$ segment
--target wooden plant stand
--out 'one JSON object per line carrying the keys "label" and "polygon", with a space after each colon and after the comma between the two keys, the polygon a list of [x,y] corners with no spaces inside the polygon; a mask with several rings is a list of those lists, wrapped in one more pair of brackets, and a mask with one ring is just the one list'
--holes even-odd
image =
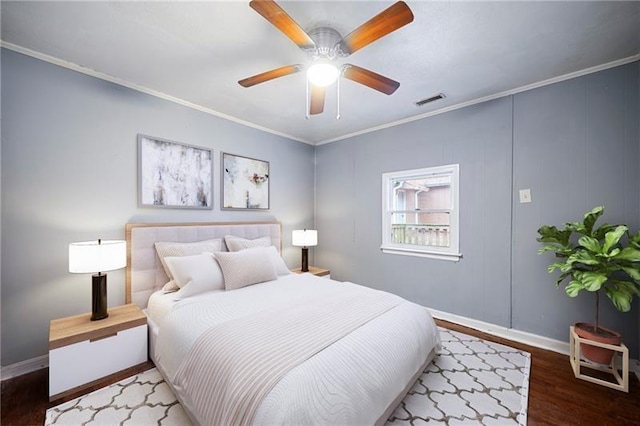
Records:
{"label": "wooden plant stand", "polygon": [[[590,382],[628,393],[629,385],[629,352],[627,347],[622,343],[619,345],[613,345],[601,343],[579,337],[575,332],[574,326],[570,326],[570,361],[575,377]],[[609,349],[621,353],[622,357],[622,377],[619,373],[618,357],[614,354],[611,364],[607,366],[587,362],[581,360],[580,342],[593,346]],[[591,376],[581,373],[581,367],[604,372],[612,375],[616,383]]]}

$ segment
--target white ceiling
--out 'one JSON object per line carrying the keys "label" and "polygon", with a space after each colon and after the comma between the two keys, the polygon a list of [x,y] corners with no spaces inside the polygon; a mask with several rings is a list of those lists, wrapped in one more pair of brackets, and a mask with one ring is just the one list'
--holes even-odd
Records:
{"label": "white ceiling", "polygon": [[[495,2],[407,1],[415,17],[413,22],[340,61],[364,67],[400,82],[401,86],[393,95],[388,96],[348,80],[342,80],[340,99],[342,119],[336,120],[336,92],[328,88],[324,114],[305,119],[305,89],[304,72],[288,76],[245,89],[236,83],[240,79],[281,66],[309,62],[308,56],[283,34],[248,6],[248,1],[218,2],[1,2],[3,46],[41,57],[47,56],[86,68],[142,88],[174,98],[220,115],[302,141],[314,144],[328,141],[447,108],[612,62],[623,62],[638,58],[640,53],[640,2]],[[307,31],[318,26],[330,26],[345,35],[393,3],[386,1],[280,1],[279,5]],[[414,102],[441,92],[447,99],[419,108]]]}

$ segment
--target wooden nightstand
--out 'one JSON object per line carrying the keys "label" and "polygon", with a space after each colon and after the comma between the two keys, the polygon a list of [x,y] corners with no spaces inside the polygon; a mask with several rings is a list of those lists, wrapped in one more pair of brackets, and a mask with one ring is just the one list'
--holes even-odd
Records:
{"label": "wooden nightstand", "polygon": [[49,396],[51,401],[91,386],[100,379],[126,369],[146,362],[148,358],[147,343],[147,318],[136,304],[128,304],[108,310],[109,316],[104,320],[90,321],[90,313],[53,320],[50,323],[49,346]]}
{"label": "wooden nightstand", "polygon": [[[312,266],[309,266],[309,270],[308,272],[314,275],[319,276],[330,278],[330,270],[316,267]],[[294,273],[298,274],[302,273],[301,268],[298,268],[290,270]]]}

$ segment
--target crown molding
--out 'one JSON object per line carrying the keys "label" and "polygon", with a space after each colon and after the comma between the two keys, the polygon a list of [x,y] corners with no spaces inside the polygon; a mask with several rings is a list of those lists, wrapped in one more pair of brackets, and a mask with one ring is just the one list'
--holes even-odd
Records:
{"label": "crown molding", "polygon": [[505,97],[575,78],[608,69],[623,65],[640,60],[640,53],[625,58],[592,67],[548,79],[495,94],[475,99],[435,110],[422,114],[391,122],[337,137],[325,140],[315,143],[316,146],[331,143],[361,135],[396,126],[419,120],[474,105]]}
{"label": "crown molding", "polygon": [[538,82],[479,98],[387,123],[325,140],[314,142],[284,133],[226,114],[199,105],[140,85],[67,61],[2,40],[0,40],[0,46],[25,55],[69,69],[126,87],[139,92],[143,93],[212,115],[245,126],[288,139],[314,146],[318,146],[351,138],[358,136],[420,120],[459,109],[546,86],[578,77],[616,67],[640,60],[640,53],[614,61],[555,77]]}
{"label": "crown molding", "polygon": [[245,126],[278,136],[306,144],[315,145],[310,141],[270,129],[242,119],[210,109],[194,103],[148,88],[108,74],[104,73],[61,59],[1,40],[0,41],[0,47],[20,53],[43,61],[103,80],[126,87],[133,90],[159,98],[208,114]]}

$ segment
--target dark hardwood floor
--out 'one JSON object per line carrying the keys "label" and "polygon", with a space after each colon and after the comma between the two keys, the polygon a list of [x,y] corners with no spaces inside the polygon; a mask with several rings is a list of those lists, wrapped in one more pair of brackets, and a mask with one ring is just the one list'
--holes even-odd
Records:
{"label": "dark hardwood floor", "polygon": [[[633,425],[640,425],[640,384],[633,374],[630,381],[630,390],[628,394],[574,378],[567,356],[496,337],[444,321],[437,321],[438,325],[526,351],[532,354],[529,392],[528,425],[610,425],[614,426]],[[46,409],[79,396],[75,395],[49,403],[48,398],[48,370],[45,369],[2,382],[1,399],[1,425],[43,425]],[[136,371],[129,370],[95,386],[93,390],[114,383],[138,372],[151,368],[153,364],[149,362]]]}
{"label": "dark hardwood floor", "polygon": [[486,334],[458,325],[437,320],[438,325],[526,351],[531,354],[531,364],[528,407],[528,425],[567,425],[606,426],[640,425],[640,384],[635,376],[631,373],[629,394],[575,378],[569,362],[568,356],[515,342]]}
{"label": "dark hardwood floor", "polygon": [[40,370],[1,382],[1,416],[0,425],[14,426],[29,425],[37,425],[41,426],[44,424],[46,409],[76,398],[82,395],[117,382],[131,376],[154,367],[150,361],[140,366],[131,368],[114,375],[103,381],[83,391],[49,402],[48,389],[48,368]]}

